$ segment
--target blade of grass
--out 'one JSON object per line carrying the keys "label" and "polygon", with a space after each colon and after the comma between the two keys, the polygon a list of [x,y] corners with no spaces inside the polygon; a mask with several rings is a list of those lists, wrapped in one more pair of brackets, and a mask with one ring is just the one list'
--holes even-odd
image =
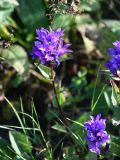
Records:
{"label": "blade of grass", "polygon": [[[20,103],[21,111],[24,112],[23,104],[22,99],[20,96]],[[26,124],[25,116],[23,115],[22,115],[22,119],[23,119],[24,126],[28,126]]]}
{"label": "blade of grass", "polygon": [[43,133],[40,126],[31,115],[27,114],[28,113],[18,112],[22,114],[23,114],[28,117],[35,123],[38,128],[44,142],[46,146],[46,147],[48,150],[50,157],[51,160],[52,160],[52,153],[50,152],[52,152],[49,147]]}
{"label": "blade of grass", "polygon": [[92,112],[95,108],[101,96],[107,85],[108,84],[105,84],[102,89],[97,99],[91,109]]}
{"label": "blade of grass", "polygon": [[100,66],[99,66],[96,79],[95,84],[95,86],[93,92],[92,100],[91,105],[91,109],[94,103],[95,95],[95,94],[97,86],[98,78],[99,78],[99,74]]}
{"label": "blade of grass", "polygon": [[68,118],[66,119],[72,122],[81,126],[82,128],[84,125],[82,123],[72,120]]}
{"label": "blade of grass", "polygon": [[45,144],[47,149],[49,153],[50,159],[52,160],[52,149],[50,149],[45,138],[40,126],[40,124],[39,124],[35,121],[33,117],[26,113],[22,112],[18,112],[9,100],[4,96],[4,98],[6,101],[10,106],[14,112],[22,128],[24,133],[27,135],[24,125],[18,113],[22,113],[20,114],[24,115],[28,117],[33,121],[34,121],[34,122],[38,128],[41,135]]}
{"label": "blade of grass", "polygon": [[[5,154],[3,151],[0,149],[0,153],[2,153],[4,156],[2,156],[4,158],[6,157],[6,158],[9,158],[9,160],[12,160],[12,158]],[[8,160],[8,159],[7,160]]]}
{"label": "blade of grass", "polygon": [[[84,143],[81,137],[79,137],[71,130],[70,127],[66,126],[68,131],[69,131],[70,134],[71,134],[74,141],[74,138],[79,141],[80,143],[82,143],[83,146],[84,148],[87,151],[87,149],[86,146],[84,145]],[[57,115],[56,113],[54,113],[53,111],[50,112],[53,113],[59,121],[64,125],[64,123],[62,121]],[[68,119],[68,118],[65,118]],[[75,137],[73,138],[73,137]]]}
{"label": "blade of grass", "polygon": [[10,130],[15,130],[11,128],[4,125],[0,125],[0,128]]}
{"label": "blade of grass", "polygon": [[[9,130],[20,129],[22,130],[24,128],[21,127],[8,125],[0,125],[0,128]],[[25,127],[25,130],[34,130],[39,131],[39,129],[37,128],[31,128]]]}
{"label": "blade of grass", "polygon": [[61,143],[68,135],[66,135],[62,137],[55,146],[53,150],[53,154],[57,148],[57,146],[58,148]]}
{"label": "blade of grass", "polygon": [[[40,127],[40,124],[38,118],[37,112],[33,101],[33,97],[31,102],[32,110],[32,117],[34,117],[34,115],[37,122],[39,125]],[[33,129],[35,126],[35,125],[34,121],[32,121]],[[35,129],[34,131],[34,137],[35,135]]]}
{"label": "blade of grass", "polygon": [[26,135],[26,131],[24,127],[23,123],[17,111],[10,101],[4,96],[4,98],[10,106],[14,112],[20,124],[23,129],[23,131]]}

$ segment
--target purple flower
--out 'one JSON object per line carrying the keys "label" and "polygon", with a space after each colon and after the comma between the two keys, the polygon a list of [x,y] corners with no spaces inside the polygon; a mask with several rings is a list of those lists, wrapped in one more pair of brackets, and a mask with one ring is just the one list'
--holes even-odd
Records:
{"label": "purple flower", "polygon": [[65,52],[73,52],[69,49],[67,48],[72,44],[68,44],[64,45],[63,42],[63,38],[60,37],[64,35],[63,34],[64,31],[59,28],[55,31],[54,32],[51,28],[49,32],[47,29],[42,28],[37,30],[36,29],[37,38],[36,36],[36,41],[34,43],[33,50],[31,54],[33,58],[37,58],[40,59],[42,64],[46,63],[47,62],[56,62],[56,63],[58,66],[60,62],[59,59]]}
{"label": "purple flower", "polygon": [[109,47],[108,52],[111,57],[111,59],[107,62],[105,64],[106,68],[109,68],[107,69],[111,71],[110,72],[115,76],[118,76],[118,73],[117,73],[120,69],[120,41],[116,41],[113,43],[114,47],[115,48],[110,48]]}
{"label": "purple flower", "polygon": [[105,130],[106,126],[106,120],[101,118],[101,114],[99,114],[95,117],[91,116],[90,118],[91,118],[89,121],[84,123],[84,129],[87,130],[87,137],[86,135],[85,140],[89,141],[88,142],[88,146],[90,151],[99,154],[101,153],[101,150],[100,150],[103,144],[108,145],[108,141],[110,138],[110,137]]}

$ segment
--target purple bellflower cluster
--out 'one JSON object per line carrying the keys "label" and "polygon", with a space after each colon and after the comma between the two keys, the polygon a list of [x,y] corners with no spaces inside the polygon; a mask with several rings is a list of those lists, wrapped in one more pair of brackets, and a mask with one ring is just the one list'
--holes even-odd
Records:
{"label": "purple bellflower cluster", "polygon": [[108,139],[109,141],[110,137],[105,130],[106,126],[106,120],[101,118],[101,114],[99,114],[95,117],[91,116],[91,119],[87,122],[84,123],[84,129],[87,130],[87,137],[86,135],[85,140],[89,141],[88,142],[88,146],[90,151],[93,152],[98,153],[96,154],[101,154],[101,148],[104,143],[105,145],[105,146],[108,150],[109,146],[108,148],[109,143],[108,145]]}
{"label": "purple bellflower cluster", "polygon": [[113,43],[114,47],[115,48],[108,48],[108,53],[111,57],[111,59],[107,62],[105,64],[106,68],[108,68],[112,74],[116,77],[119,77],[120,75],[119,76],[120,68],[120,41],[116,41]]}
{"label": "purple bellflower cluster", "polygon": [[37,58],[41,60],[41,64],[43,64],[47,62],[55,62],[58,66],[60,63],[60,62],[59,58],[66,52],[72,52],[68,47],[72,45],[70,44],[65,44],[64,46],[63,42],[63,38],[60,37],[63,36],[64,31],[59,28],[55,31],[54,32],[51,28],[50,31],[46,29],[42,28],[41,29],[37,29],[36,32],[37,35],[36,40],[34,43],[33,50],[31,54],[33,58]]}

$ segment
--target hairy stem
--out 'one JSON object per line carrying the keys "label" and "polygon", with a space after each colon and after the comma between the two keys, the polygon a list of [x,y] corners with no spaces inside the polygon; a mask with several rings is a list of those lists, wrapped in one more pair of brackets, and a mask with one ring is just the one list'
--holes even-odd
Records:
{"label": "hairy stem", "polygon": [[64,124],[67,124],[65,115],[64,114],[59,103],[59,101],[56,89],[55,85],[55,81],[53,72],[54,70],[53,71],[54,66],[55,65],[51,63],[50,67],[51,69],[51,79],[54,92],[57,105],[58,109],[59,112],[62,120]]}

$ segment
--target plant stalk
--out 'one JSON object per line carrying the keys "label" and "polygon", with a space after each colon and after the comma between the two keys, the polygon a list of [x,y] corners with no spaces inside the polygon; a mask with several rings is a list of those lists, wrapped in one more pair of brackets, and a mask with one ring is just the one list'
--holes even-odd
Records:
{"label": "plant stalk", "polygon": [[51,72],[51,79],[54,92],[57,105],[58,109],[59,112],[62,120],[65,125],[67,124],[65,115],[64,114],[59,103],[59,101],[56,89],[55,84],[54,72],[53,68],[54,70],[54,64],[52,63],[50,64]]}

